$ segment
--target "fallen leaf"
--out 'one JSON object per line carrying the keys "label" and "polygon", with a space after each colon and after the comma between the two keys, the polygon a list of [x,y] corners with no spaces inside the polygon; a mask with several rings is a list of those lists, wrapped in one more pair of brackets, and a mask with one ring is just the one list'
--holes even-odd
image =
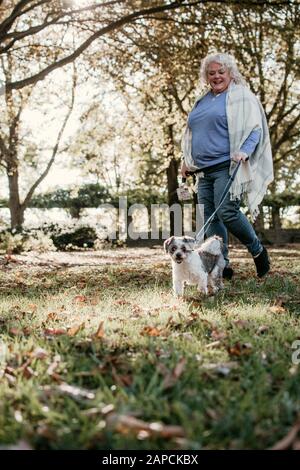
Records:
{"label": "fallen leaf", "polygon": [[216,347],[221,345],[221,341],[220,340],[216,340],[218,341],[215,341],[204,346],[208,349]]}
{"label": "fallen leaf", "polygon": [[247,355],[251,354],[253,348],[251,343],[244,343],[242,344],[238,342],[233,345],[228,347],[227,349],[229,354],[232,356],[238,356]]}
{"label": "fallen leaf", "polygon": [[70,385],[66,383],[62,383],[56,388],[62,393],[68,395],[74,398],[94,399],[96,395],[92,392],[88,390],[83,389],[76,386]]}
{"label": "fallen leaf", "polygon": [[133,379],[132,375],[128,374],[118,374],[115,368],[113,366],[112,368],[112,376],[115,382],[116,383],[120,386],[122,387],[125,386],[127,387],[131,385],[133,381]]}
{"label": "fallen leaf", "polygon": [[100,339],[104,337],[105,333],[104,332],[104,321],[101,321],[95,334],[94,333],[94,338]]}
{"label": "fallen leaf", "polygon": [[77,303],[86,303],[87,301],[87,297],[84,295],[76,295],[73,300]]}
{"label": "fallen leaf", "polygon": [[18,336],[22,334],[22,330],[21,330],[17,328],[13,327],[9,329],[9,333],[14,336]]}
{"label": "fallen leaf", "polygon": [[67,332],[68,336],[75,336],[77,333],[85,328],[85,324],[84,322],[79,325],[77,325],[73,327],[69,328]]}
{"label": "fallen leaf", "polygon": [[154,422],[150,423],[141,420],[129,415],[119,415],[115,413],[110,413],[107,418],[106,422],[108,427],[124,435],[131,433],[135,433],[137,435],[142,431],[147,432],[149,436],[159,436],[163,438],[168,439],[176,437],[184,437],[185,435],[183,428],[180,426],[166,425],[159,423]]}
{"label": "fallen leaf", "polygon": [[227,333],[219,330],[218,329],[214,329],[211,333],[211,337],[212,339],[218,341],[216,340],[221,340],[226,338],[227,337]]}
{"label": "fallen leaf", "polygon": [[48,356],[48,352],[44,349],[39,347],[37,347],[34,351],[30,353],[31,357],[34,358],[39,359],[43,359],[47,357]]}
{"label": "fallen leaf", "polygon": [[44,333],[45,335],[54,336],[67,334],[67,330],[63,328],[46,328],[44,331]]}
{"label": "fallen leaf", "polygon": [[278,314],[286,313],[286,309],[285,308],[278,305],[274,305],[270,307],[269,306],[269,311],[273,313]]}
{"label": "fallen leaf", "polygon": [[47,321],[52,320],[56,320],[57,318],[57,312],[49,312],[47,316]]}
{"label": "fallen leaf", "polygon": [[293,443],[297,437],[298,433],[300,430],[300,420],[298,420],[292,427],[288,434],[280,440],[273,446],[269,449],[272,450],[285,450],[291,447]]}
{"label": "fallen leaf", "polygon": [[23,373],[22,371],[23,376],[27,379],[29,379],[34,376],[38,376],[37,372],[35,372],[30,366],[27,366],[23,367]]}
{"label": "fallen leaf", "polygon": [[299,452],[300,448],[300,440],[298,440],[293,443],[292,448],[294,450],[298,450]]}
{"label": "fallen leaf", "polygon": [[230,362],[220,363],[207,363],[202,365],[201,368],[205,370],[216,372],[222,376],[226,376],[230,373],[232,369],[236,369],[240,366],[235,362],[231,361]]}
{"label": "fallen leaf", "polygon": [[249,321],[240,319],[233,321],[233,326],[235,326],[239,328],[244,329],[248,328],[250,326]]}
{"label": "fallen leaf", "polygon": [[142,331],[141,334],[153,337],[157,337],[161,335],[162,331],[155,327],[149,326],[145,326]]}
{"label": "fallen leaf", "polygon": [[48,367],[46,373],[51,376],[53,376],[59,364],[59,361],[53,361]]}
{"label": "fallen leaf", "polygon": [[37,435],[47,439],[48,441],[52,441],[57,438],[56,437],[55,431],[48,426],[50,425],[44,424],[40,424],[36,430]]}
{"label": "fallen leaf", "polygon": [[131,305],[131,302],[128,301],[123,299],[119,299],[113,302],[115,303],[113,304],[118,305]]}
{"label": "fallen leaf", "polygon": [[256,332],[256,334],[263,334],[269,330],[269,327],[265,325],[261,325]]}
{"label": "fallen leaf", "polygon": [[35,304],[30,304],[28,305],[28,309],[29,309],[27,313],[34,313],[37,309],[37,305]]}
{"label": "fallen leaf", "polygon": [[163,389],[167,389],[173,387],[182,374],[186,365],[186,361],[187,362],[185,358],[181,358],[173,370],[166,375],[163,381],[162,385]]}

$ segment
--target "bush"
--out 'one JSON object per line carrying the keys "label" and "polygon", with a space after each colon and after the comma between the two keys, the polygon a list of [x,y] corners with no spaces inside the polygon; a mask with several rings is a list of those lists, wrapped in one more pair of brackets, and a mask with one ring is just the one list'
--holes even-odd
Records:
{"label": "bush", "polygon": [[56,223],[44,224],[38,228],[23,229],[19,231],[8,229],[0,232],[0,249],[8,253],[12,253],[17,254],[23,252],[32,251],[43,252],[59,250],[64,251],[91,249],[98,250],[104,248],[112,248],[124,246],[125,242],[121,240],[109,240],[104,232],[100,231],[97,232],[97,229],[88,225],[81,225],[77,222],[72,222],[66,225],[60,225]]}
{"label": "bush", "polygon": [[33,251],[44,252],[56,250],[56,249],[51,238],[40,230],[26,231],[19,232],[15,232],[11,230],[7,230],[0,233],[0,248],[7,253],[12,253],[17,254],[22,252]]}
{"label": "bush", "polygon": [[70,232],[66,232],[56,235],[52,233],[51,237],[56,248],[63,250],[70,250],[76,248],[92,248],[97,238],[97,234],[94,228],[87,226],[82,226],[77,228]]}

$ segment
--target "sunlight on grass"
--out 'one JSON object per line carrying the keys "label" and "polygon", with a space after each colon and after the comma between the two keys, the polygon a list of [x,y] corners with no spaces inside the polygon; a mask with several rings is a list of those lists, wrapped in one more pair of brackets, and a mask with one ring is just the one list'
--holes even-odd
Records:
{"label": "sunlight on grass", "polygon": [[295,421],[300,410],[300,383],[298,367],[291,362],[292,344],[299,335],[299,283],[297,275],[298,263],[293,264],[287,275],[283,261],[277,259],[274,271],[266,280],[260,281],[248,273],[249,261],[239,265],[236,276],[217,296],[201,297],[194,288],[188,288],[183,299],[174,298],[171,291],[170,265],[166,262],[157,264],[154,275],[150,265],[115,266],[51,269],[18,267],[1,273],[1,342],[6,351],[0,356],[1,366],[0,394],[6,398],[0,402],[0,442],[13,443],[22,438],[35,448],[46,449],[91,448],[95,449],[116,448],[167,449],[269,448],[286,433]]}

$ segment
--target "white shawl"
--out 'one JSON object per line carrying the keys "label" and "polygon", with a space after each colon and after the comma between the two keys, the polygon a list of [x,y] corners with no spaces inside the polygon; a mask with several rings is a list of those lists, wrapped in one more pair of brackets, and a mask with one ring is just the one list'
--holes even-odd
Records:
{"label": "white shawl", "polygon": [[[230,189],[231,199],[239,199],[243,196],[248,207],[253,221],[259,213],[258,207],[262,200],[269,184],[274,180],[272,154],[270,140],[267,122],[263,108],[260,102],[254,94],[245,86],[232,83],[228,89],[226,101],[226,110],[228,125],[231,156],[235,151],[239,151],[242,145],[254,128],[261,128],[260,139],[253,154],[248,161],[242,164],[239,169]],[[187,125],[182,138],[182,149],[185,162],[188,168],[192,171],[199,169],[194,162],[191,153],[192,134],[191,130]],[[235,161],[231,161],[230,173],[231,175],[236,165]],[[198,102],[207,92],[196,99],[193,109]]]}

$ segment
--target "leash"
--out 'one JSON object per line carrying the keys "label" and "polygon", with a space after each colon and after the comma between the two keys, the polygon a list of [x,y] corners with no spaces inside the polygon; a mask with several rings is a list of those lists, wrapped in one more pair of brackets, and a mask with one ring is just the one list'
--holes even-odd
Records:
{"label": "leash", "polygon": [[[237,164],[225,187],[217,207],[213,213],[208,219],[201,229],[195,237],[195,241],[199,243],[199,240],[205,233],[207,229],[210,225],[215,215],[223,203],[228,193],[238,171],[241,163],[241,159]],[[197,171],[192,173],[188,172],[187,174],[190,175],[194,173],[198,173],[202,171],[200,170],[196,170]]]}

